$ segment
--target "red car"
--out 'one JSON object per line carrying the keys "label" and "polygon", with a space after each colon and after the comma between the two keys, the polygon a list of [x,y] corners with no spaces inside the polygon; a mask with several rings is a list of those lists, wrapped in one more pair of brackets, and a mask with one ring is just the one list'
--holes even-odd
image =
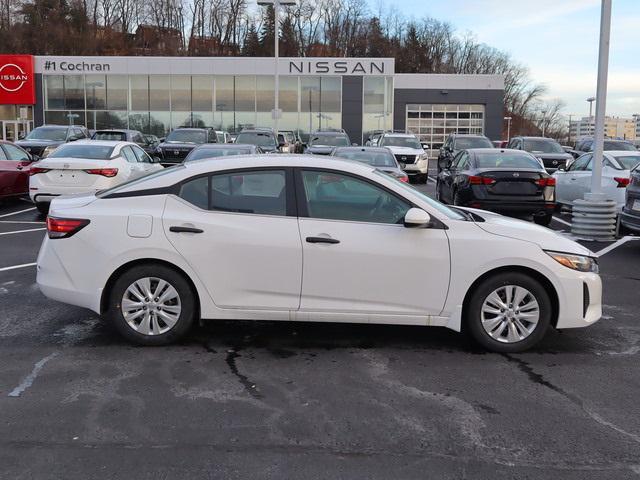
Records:
{"label": "red car", "polygon": [[10,142],[0,140],[0,199],[28,194],[29,190],[29,177],[30,165],[35,159],[27,152],[20,147]]}

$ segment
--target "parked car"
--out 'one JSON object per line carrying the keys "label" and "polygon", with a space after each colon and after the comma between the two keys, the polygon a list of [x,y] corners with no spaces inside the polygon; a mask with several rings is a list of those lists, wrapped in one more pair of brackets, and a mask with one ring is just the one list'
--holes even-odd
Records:
{"label": "parked car", "polygon": [[23,139],[13,142],[33,155],[44,158],[59,146],[65,143],[89,138],[89,131],[83,126],[78,126],[44,125],[34,129]]}
{"label": "parked car", "polygon": [[532,214],[536,224],[547,226],[551,220],[555,205],[555,179],[549,175],[534,156],[526,152],[506,149],[470,149],[459,152],[451,163],[438,174],[436,189],[437,198],[446,203],[505,213]]}
{"label": "parked car", "polygon": [[84,140],[61,146],[46,158],[32,164],[29,173],[29,192],[31,199],[41,213],[47,213],[51,200],[60,195],[80,193],[94,193],[162,169],[161,165],[155,161],[135,143],[129,142],[90,140]]}
{"label": "parked car", "polygon": [[465,134],[459,134],[450,134],[445,142],[439,151],[438,160],[438,173],[445,166],[450,163],[459,151],[467,149],[478,148],[494,148],[494,147],[490,140],[485,135]]}
{"label": "parked car", "polygon": [[640,164],[631,170],[630,175],[630,182],[625,191],[625,203],[619,216],[621,233],[625,233],[628,231],[636,233],[640,233]]}
{"label": "parked car", "polygon": [[403,182],[408,182],[408,177],[400,167],[396,159],[389,149],[382,147],[365,147],[353,146],[351,147],[338,147],[333,150],[332,156],[364,163],[392,176],[397,179]]}
{"label": "parked car", "polygon": [[241,131],[235,139],[234,143],[239,144],[249,144],[260,148],[265,153],[278,153],[279,144],[273,130],[268,128],[248,128]]}
{"label": "parked car", "polygon": [[136,143],[142,149],[150,156],[160,162],[160,158],[156,154],[157,143],[151,141],[139,131],[127,129],[107,129],[105,130],[96,130],[95,132],[91,137],[92,140],[103,140],[120,141]]}
{"label": "parked car", "polygon": [[20,147],[10,142],[0,140],[0,199],[4,199],[28,194],[29,188],[29,171],[32,163],[36,157],[32,155]]}
{"label": "parked car", "polygon": [[351,145],[351,142],[347,133],[343,130],[320,130],[312,133],[309,138],[305,152],[305,153],[319,155],[330,155],[334,148]]}
{"label": "parked car", "polygon": [[[110,320],[127,340],[144,345],[162,345],[178,341],[200,318],[350,322],[442,326],[458,331],[464,328],[486,349],[501,352],[518,352],[537,344],[551,326],[561,329],[590,326],[602,316],[602,286],[594,253],[552,230],[486,212],[449,208],[389,176],[357,162],[324,159],[316,156],[270,156],[221,159],[188,163],[94,195],[54,199],[37,263],[37,285],[48,298],[90,309]],[[294,183],[302,188],[294,194]]]}
{"label": "parked car", "polygon": [[228,132],[220,130],[216,130],[215,132],[217,140],[217,143],[233,143],[233,140],[231,136]]}
{"label": "parked car", "polygon": [[404,133],[387,132],[382,134],[377,142],[377,146],[388,148],[394,155],[402,170],[413,180],[418,183],[426,183],[428,176],[428,155],[416,135]]}
{"label": "parked car", "polygon": [[183,162],[206,159],[224,157],[238,155],[245,155],[260,154],[264,151],[254,145],[246,144],[204,144],[193,149],[187,156]]}
{"label": "parked car", "polygon": [[[633,151],[637,149],[633,143],[627,140],[609,139],[605,139],[603,145],[603,151]],[[580,138],[576,143],[575,149],[569,152],[575,159],[584,153],[593,152],[594,148],[594,139],[590,137]]]}
{"label": "parked car", "polygon": [[572,155],[566,152],[558,142],[553,139],[544,137],[528,137],[521,136],[517,137],[513,137],[509,143],[508,148],[522,150],[529,152],[542,161],[544,166],[548,173],[553,173],[559,168],[566,168],[568,162],[572,161]]}
{"label": "parked car", "polygon": [[163,166],[169,166],[181,163],[191,150],[200,144],[213,143],[217,143],[217,138],[215,130],[208,128],[190,128],[182,127],[174,130],[168,135],[164,141],[159,144],[154,154],[159,157]]}
{"label": "parked car", "polygon": [[[625,203],[625,190],[630,181],[630,171],[640,163],[640,152],[636,151],[603,151],[602,184],[603,193],[616,202],[619,210]],[[593,162],[593,153],[586,153],[574,161],[567,170],[559,170],[553,175],[556,180],[556,200],[558,204],[572,205],[574,200],[584,198],[584,194],[590,191]]]}

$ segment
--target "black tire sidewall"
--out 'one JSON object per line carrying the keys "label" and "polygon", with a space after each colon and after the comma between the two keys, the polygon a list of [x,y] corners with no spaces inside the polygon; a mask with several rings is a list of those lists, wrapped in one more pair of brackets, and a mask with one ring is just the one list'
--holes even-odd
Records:
{"label": "black tire sidewall", "polygon": [[544,226],[546,227],[551,223],[553,216],[551,213],[548,213],[543,216],[534,216],[534,222],[538,225]]}
{"label": "black tire sidewall", "polygon": [[[195,320],[196,304],[195,294],[184,276],[173,269],[163,265],[145,265],[131,268],[120,275],[111,288],[106,316],[121,335],[131,343],[147,346],[167,345],[175,342],[184,336],[191,328]],[[135,281],[145,277],[154,277],[162,279],[171,284],[179,293],[181,304],[181,315],[172,329],[160,335],[152,336],[143,335],[133,330],[125,320],[120,307],[121,300],[127,288]]]}
{"label": "black tire sidewall", "polygon": [[[529,349],[539,342],[545,335],[551,322],[553,308],[548,292],[537,280],[526,274],[518,272],[504,272],[488,278],[479,285],[472,294],[465,309],[465,327],[476,341],[483,347],[491,351],[501,353],[516,353]],[[481,310],[483,302],[491,292],[504,285],[517,285],[525,288],[535,296],[540,308],[540,318],[534,331],[526,338],[519,342],[511,344],[502,343],[490,337],[485,331],[481,323]]]}

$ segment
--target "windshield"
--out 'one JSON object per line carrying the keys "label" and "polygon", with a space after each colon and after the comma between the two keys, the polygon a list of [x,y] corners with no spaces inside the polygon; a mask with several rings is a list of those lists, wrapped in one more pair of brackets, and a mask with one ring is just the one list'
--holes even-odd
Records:
{"label": "windshield", "polygon": [[342,135],[331,135],[324,134],[320,135],[312,135],[309,142],[309,146],[349,146],[349,140],[346,136]]}
{"label": "windshield", "polygon": [[41,127],[37,127],[29,133],[26,137],[26,139],[31,140],[42,140],[61,141],[65,141],[67,136],[67,128]]}
{"label": "windshield", "polygon": [[422,200],[441,213],[451,219],[458,220],[466,220],[465,216],[455,211],[450,208],[426,195],[407,183],[402,182],[394,177],[380,171],[374,171],[375,174],[394,182],[403,190],[418,196]]}
{"label": "windshield", "polygon": [[528,155],[517,153],[484,152],[475,154],[477,168],[526,168],[539,170],[543,168],[538,161]]}
{"label": "windshield", "polygon": [[110,160],[114,147],[112,146],[81,144],[66,144],[59,147],[46,158],[72,158],[85,159]]}
{"label": "windshield", "polygon": [[202,149],[194,150],[188,155],[185,161],[190,161],[202,159],[228,156],[241,155],[246,155],[251,154],[251,148],[232,148],[230,147],[228,148]]}
{"label": "windshield", "polygon": [[380,151],[370,151],[358,149],[338,149],[333,155],[345,159],[357,161],[365,163],[374,167],[398,167],[394,157],[390,152]]}
{"label": "windshield", "polygon": [[207,137],[206,132],[197,130],[183,130],[179,129],[173,131],[167,136],[166,141],[168,143],[193,143],[197,144],[206,143]]}
{"label": "windshield", "polygon": [[622,166],[624,170],[631,170],[635,168],[640,162],[640,153],[637,155],[629,155],[621,156],[623,155],[613,156],[618,163]]}
{"label": "windshield", "polygon": [[493,144],[485,137],[459,137],[455,139],[455,150],[461,150],[477,148],[493,148]]}
{"label": "windshield", "polygon": [[272,147],[276,144],[274,135],[270,133],[266,132],[241,132],[236,139],[236,143],[242,143],[254,145],[259,146],[267,146]]}
{"label": "windshield", "polygon": [[96,132],[92,138],[92,139],[97,140],[105,140],[122,141],[126,141],[126,132]]}
{"label": "windshield", "polygon": [[604,141],[604,150],[609,151],[619,150],[620,151],[634,151],[638,150],[630,143],[621,141]]}
{"label": "windshield", "polygon": [[524,139],[524,150],[533,153],[566,153],[562,147],[558,143],[553,140],[549,139]]}
{"label": "windshield", "polygon": [[381,141],[380,146],[403,147],[414,149],[422,149],[422,146],[418,140],[414,137],[384,136]]}
{"label": "windshield", "polygon": [[116,193],[127,187],[147,182],[149,180],[169,174],[171,174],[179,169],[187,168],[183,164],[178,164],[172,166],[161,169],[153,173],[127,181],[116,186],[108,189],[101,190],[96,193],[96,197],[100,198],[113,193]]}

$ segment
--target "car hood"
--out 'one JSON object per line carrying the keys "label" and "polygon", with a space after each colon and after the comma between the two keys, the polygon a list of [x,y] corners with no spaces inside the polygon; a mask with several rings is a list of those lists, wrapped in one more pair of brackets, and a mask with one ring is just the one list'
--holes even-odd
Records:
{"label": "car hood", "polygon": [[415,149],[407,147],[389,146],[385,147],[388,148],[393,154],[397,154],[402,155],[402,154],[409,155],[422,155],[426,152],[422,149]]}
{"label": "car hood", "polygon": [[327,154],[327,155],[331,153],[335,147],[331,146],[315,145],[317,146],[309,146],[307,149],[308,152],[318,154]]}
{"label": "car hood", "polygon": [[58,146],[66,142],[63,141],[43,140],[39,140],[33,139],[35,140],[22,139],[24,140],[18,140],[13,143],[20,146],[24,148],[25,147],[39,147],[54,146]]}
{"label": "car hood", "polygon": [[484,222],[476,222],[478,227],[491,234],[512,238],[537,244],[541,249],[595,257],[596,255],[590,250],[576,242],[550,229],[538,225],[534,223],[516,219],[483,210],[468,208],[463,208],[463,210],[470,211],[478,215],[484,219]]}

